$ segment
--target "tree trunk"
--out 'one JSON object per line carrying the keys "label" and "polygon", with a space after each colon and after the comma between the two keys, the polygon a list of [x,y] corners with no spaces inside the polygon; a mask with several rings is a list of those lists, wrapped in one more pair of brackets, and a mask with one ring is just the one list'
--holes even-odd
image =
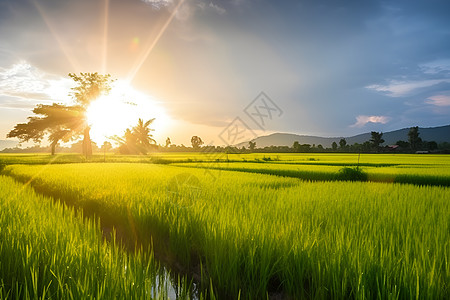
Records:
{"label": "tree trunk", "polygon": [[57,143],[58,142],[54,143],[51,143],[51,155],[54,156],[55,154],[55,150]]}
{"label": "tree trunk", "polygon": [[90,128],[88,125],[84,130],[84,135],[83,142],[82,146],[83,154],[87,158],[91,156],[92,154],[92,146],[90,136]]}

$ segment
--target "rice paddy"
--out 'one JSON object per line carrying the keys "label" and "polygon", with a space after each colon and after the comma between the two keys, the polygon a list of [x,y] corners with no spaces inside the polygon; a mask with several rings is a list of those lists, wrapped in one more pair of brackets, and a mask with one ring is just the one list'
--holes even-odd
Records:
{"label": "rice paddy", "polygon": [[[71,163],[75,156],[62,156],[49,165],[46,156],[0,156],[0,162],[6,163],[1,178],[1,293],[3,298],[44,298],[51,294],[53,298],[82,298],[94,295],[106,299],[113,294],[115,298],[173,298],[173,290],[182,285],[181,298],[258,299],[346,298],[363,299],[448,299],[450,295],[450,191],[448,187],[450,157],[435,155],[361,155],[359,163],[356,155],[234,154],[220,157],[197,153],[181,154],[165,154],[146,157],[128,157],[109,155],[106,163],[95,157],[91,163]],[[338,174],[344,167],[359,168],[367,174],[367,182],[339,179]],[[170,280],[160,275],[163,268],[170,270],[182,284],[171,285]],[[38,252],[28,264],[27,245]],[[15,265],[10,267],[4,257],[14,257]],[[125,266],[132,266],[133,272],[123,272]],[[16,277],[9,276],[15,269],[20,270]],[[194,285],[199,291],[192,293]],[[33,278],[37,271],[39,280]]]}

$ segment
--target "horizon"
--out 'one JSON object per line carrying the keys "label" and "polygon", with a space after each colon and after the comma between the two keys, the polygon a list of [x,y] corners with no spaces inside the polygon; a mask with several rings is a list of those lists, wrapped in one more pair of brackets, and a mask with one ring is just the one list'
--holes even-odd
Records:
{"label": "horizon", "polygon": [[[275,4],[269,1],[234,0],[230,1],[177,1],[133,0],[125,3],[113,0],[97,1],[0,1],[0,37],[4,42],[0,48],[0,140],[6,140],[6,134],[18,123],[26,122],[36,104],[72,103],[68,94],[73,85],[67,73],[96,72],[107,74],[127,85],[127,92],[137,106],[112,133],[100,130],[115,125],[113,118],[93,135],[93,140],[100,144],[105,135],[118,134],[140,117],[147,119],[156,118],[154,136],[160,145],[169,136],[174,144],[190,145],[191,136],[200,136],[206,144],[222,145],[233,144],[236,140],[282,132],[309,136],[346,137],[373,131],[386,132],[417,126],[424,128],[447,126],[450,106],[450,22],[445,13],[450,7],[447,1],[434,1],[432,5],[416,1],[394,1],[387,4],[381,1],[334,3],[285,2]],[[128,109],[122,104],[116,107],[115,114]]]}

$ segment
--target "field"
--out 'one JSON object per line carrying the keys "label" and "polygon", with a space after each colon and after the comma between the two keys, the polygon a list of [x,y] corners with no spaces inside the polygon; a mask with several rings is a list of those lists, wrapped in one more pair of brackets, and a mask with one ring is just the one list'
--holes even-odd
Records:
{"label": "field", "polygon": [[0,298],[10,298],[103,298],[180,298],[258,299],[345,298],[368,299],[450,299],[450,156],[429,155],[279,154],[160,153],[144,156],[98,155],[87,161],[78,155],[0,155],[0,164],[4,163],[0,184],[1,188],[0,245]]}

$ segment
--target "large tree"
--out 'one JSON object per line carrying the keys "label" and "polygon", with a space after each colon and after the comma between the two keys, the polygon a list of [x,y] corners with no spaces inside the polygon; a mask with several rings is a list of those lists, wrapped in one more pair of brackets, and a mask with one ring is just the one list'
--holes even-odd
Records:
{"label": "large tree", "polygon": [[68,141],[72,138],[77,137],[81,134],[83,135],[82,152],[87,157],[92,155],[92,142],[90,138],[90,129],[86,119],[86,112],[90,103],[102,95],[106,95],[110,90],[110,84],[112,81],[109,74],[105,75],[101,75],[97,73],[81,73],[78,75],[71,73],[68,75],[75,81],[76,85],[72,90],[72,96],[76,105],[69,106],[55,103],[48,105],[39,104],[33,109],[33,113],[37,116],[29,117],[28,123],[21,123],[16,125],[15,128],[8,133],[7,137],[17,137],[22,142],[32,140],[40,143],[46,134],[50,142],[53,155],[58,141]]}
{"label": "large tree", "polygon": [[[77,105],[81,106],[85,112],[92,101],[97,100],[100,96],[108,94],[111,88],[110,85],[112,81],[111,79],[111,75],[107,74],[105,75],[101,75],[96,72],[94,73],[80,73],[80,75],[76,75],[75,73],[69,73],[69,77],[73,79],[77,85],[76,87],[72,88],[72,96]],[[83,144],[82,148],[83,154],[87,157],[92,155],[92,148],[90,136],[90,129],[89,125],[86,120],[84,120],[83,131]]]}
{"label": "large tree", "polygon": [[83,112],[83,108],[80,106],[67,106],[55,103],[51,105],[47,105],[39,104],[33,109],[33,113],[37,116],[29,117],[28,123],[19,123],[8,133],[7,137],[12,138],[17,137],[21,142],[25,142],[32,140],[37,143],[41,142],[43,138],[47,135],[50,142],[52,155],[54,155],[57,144],[61,141],[67,142],[81,133],[84,121]]}

